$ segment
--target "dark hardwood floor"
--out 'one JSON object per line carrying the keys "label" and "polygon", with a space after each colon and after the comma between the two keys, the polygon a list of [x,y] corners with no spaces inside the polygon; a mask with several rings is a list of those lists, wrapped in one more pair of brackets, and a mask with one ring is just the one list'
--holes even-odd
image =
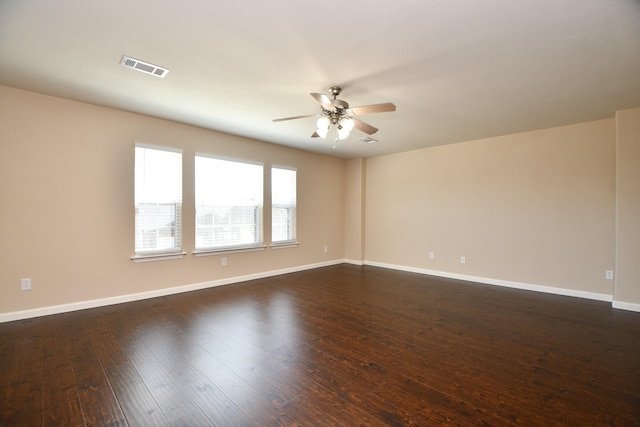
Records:
{"label": "dark hardwood floor", "polygon": [[71,313],[0,324],[0,426],[376,426],[501,425],[640,426],[640,313],[613,310],[607,303],[481,285],[371,267],[341,265],[155,299]]}

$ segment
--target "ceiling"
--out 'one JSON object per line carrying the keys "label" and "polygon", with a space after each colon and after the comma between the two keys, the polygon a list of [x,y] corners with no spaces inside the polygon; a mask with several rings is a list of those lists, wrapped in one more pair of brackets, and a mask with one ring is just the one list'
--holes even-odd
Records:
{"label": "ceiling", "polygon": [[[0,84],[168,119],[274,143],[346,158],[373,156],[612,117],[617,110],[640,106],[640,0],[465,0],[337,1],[253,0],[237,1],[185,0],[178,1],[122,0],[96,1],[79,0],[0,0]],[[316,126],[313,118],[273,123],[274,118],[320,113],[320,106],[308,93],[325,92],[334,84],[344,87],[340,98],[355,106],[386,102],[396,103],[397,112],[357,116],[380,129],[373,145],[358,140],[365,135],[354,130],[349,139],[337,142],[310,137]],[[158,78],[120,66],[123,54],[170,69],[166,78]]]}

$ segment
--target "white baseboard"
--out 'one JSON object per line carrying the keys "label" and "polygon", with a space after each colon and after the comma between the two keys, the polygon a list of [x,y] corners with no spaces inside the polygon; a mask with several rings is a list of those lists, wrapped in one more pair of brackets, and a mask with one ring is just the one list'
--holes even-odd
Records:
{"label": "white baseboard", "polygon": [[619,309],[631,311],[640,312],[640,304],[636,303],[631,303],[613,300],[612,307],[616,309]]}
{"label": "white baseboard", "polygon": [[170,295],[242,282],[312,269],[345,263],[343,259],[294,267],[246,275],[233,277],[211,281],[185,285],[132,294],[78,302],[5,313],[0,313],[0,323],[69,312],[124,303]]}
{"label": "white baseboard", "polygon": [[575,297],[608,302],[612,302],[612,308],[640,312],[640,304],[617,301],[613,301],[612,295],[596,293],[510,281],[431,270],[406,266],[368,261],[342,259],[318,263],[222,279],[144,292],[106,298],[38,308],[6,313],[0,313],[0,323],[87,309],[112,305],[164,296],[264,278],[318,268],[345,263],[356,265],[367,265],[434,276],[518,289]]}
{"label": "white baseboard", "polygon": [[526,283],[509,281],[504,280],[459,274],[425,269],[370,261],[365,261],[365,265],[377,266],[380,267],[441,277],[492,285],[532,291],[575,297],[608,302],[613,300],[613,295],[574,290]]}

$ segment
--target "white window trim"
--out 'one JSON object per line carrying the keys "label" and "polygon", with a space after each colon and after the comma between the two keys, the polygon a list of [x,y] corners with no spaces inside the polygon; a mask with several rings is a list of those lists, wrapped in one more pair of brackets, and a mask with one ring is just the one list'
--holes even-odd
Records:
{"label": "white window trim", "polygon": [[159,150],[177,153],[184,154],[184,150],[180,148],[173,147],[160,145],[149,144],[136,142],[133,147],[138,147],[143,148]]}
{"label": "white window trim", "polygon": [[[170,248],[163,250],[147,252],[139,252],[130,257],[132,261],[137,263],[142,262],[158,261],[176,259],[182,259],[186,254],[186,252],[182,252],[183,224],[181,220],[180,239],[181,248]],[[180,148],[136,142],[134,144],[134,153],[136,148],[150,149],[178,153],[181,155],[181,161],[184,162],[184,150]],[[181,182],[184,187],[184,182],[183,178],[184,174],[184,168],[181,166]],[[182,209],[183,199],[180,204]]]}
{"label": "white window trim", "polygon": [[[272,241],[270,245],[270,249],[279,249],[284,248],[295,247],[299,245],[297,238],[297,230],[296,231],[296,235],[294,239],[278,241]],[[292,171],[296,173],[296,189],[297,187],[297,180],[298,168],[296,167],[280,165],[276,164],[272,164],[269,169],[272,177],[273,169],[278,169]],[[271,204],[270,208],[272,212],[274,207],[273,198],[273,184],[270,180]],[[273,216],[271,222],[271,236],[273,236]],[[296,203],[294,207],[297,209],[297,193],[296,196]],[[297,214],[295,220],[297,222]],[[295,228],[297,229],[297,224]]]}
{"label": "white window trim", "polygon": [[229,247],[225,247],[213,249],[197,250],[193,251],[192,254],[197,257],[219,255],[231,253],[236,253],[247,252],[260,251],[264,250],[267,246],[263,244],[258,245],[254,246]]}
{"label": "white window trim", "polygon": [[[245,164],[263,167],[263,175],[262,179],[263,183],[263,191],[262,196],[260,233],[261,237],[261,241],[254,244],[246,244],[235,246],[210,247],[199,249],[194,249],[191,253],[195,256],[205,256],[222,254],[227,253],[232,253],[256,251],[263,250],[267,247],[264,241],[264,213],[265,205],[264,182],[265,184],[264,174],[266,169],[266,163],[264,162],[249,160],[243,158],[222,156],[214,154],[202,152],[194,152],[194,171],[195,169],[195,161],[196,157],[210,158],[211,159]],[[195,193],[195,180],[194,182],[194,195]]]}
{"label": "white window trim", "polygon": [[134,263],[149,262],[160,261],[178,259],[183,259],[187,252],[180,252],[178,253],[168,253],[143,255],[135,255],[130,258]]}
{"label": "white window trim", "polygon": [[198,157],[203,157],[210,158],[216,160],[228,161],[233,162],[242,163],[259,166],[266,168],[266,163],[258,161],[250,160],[244,158],[236,157],[222,156],[210,153],[202,152],[194,152],[194,158],[200,156]]}
{"label": "white window trim", "polygon": [[273,242],[270,244],[270,248],[273,249],[279,249],[290,248],[299,246],[299,242],[296,240],[291,240],[289,241],[281,241]]}

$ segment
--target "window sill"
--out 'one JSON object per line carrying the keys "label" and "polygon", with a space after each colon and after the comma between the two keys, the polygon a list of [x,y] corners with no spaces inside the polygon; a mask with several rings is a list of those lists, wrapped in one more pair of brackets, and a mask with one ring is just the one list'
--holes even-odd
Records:
{"label": "window sill", "polygon": [[267,246],[262,245],[260,246],[243,247],[233,248],[225,248],[217,249],[203,250],[193,251],[192,254],[197,257],[206,256],[220,255],[234,253],[260,251],[264,250]]}
{"label": "window sill", "polygon": [[168,260],[179,259],[183,258],[186,254],[184,251],[179,253],[154,254],[144,255],[138,255],[131,257],[131,260],[136,263],[146,262],[150,262]]}
{"label": "window sill", "polygon": [[288,242],[276,243],[272,243],[270,246],[271,249],[282,249],[295,247],[299,246],[299,242],[295,241],[286,241]]}

